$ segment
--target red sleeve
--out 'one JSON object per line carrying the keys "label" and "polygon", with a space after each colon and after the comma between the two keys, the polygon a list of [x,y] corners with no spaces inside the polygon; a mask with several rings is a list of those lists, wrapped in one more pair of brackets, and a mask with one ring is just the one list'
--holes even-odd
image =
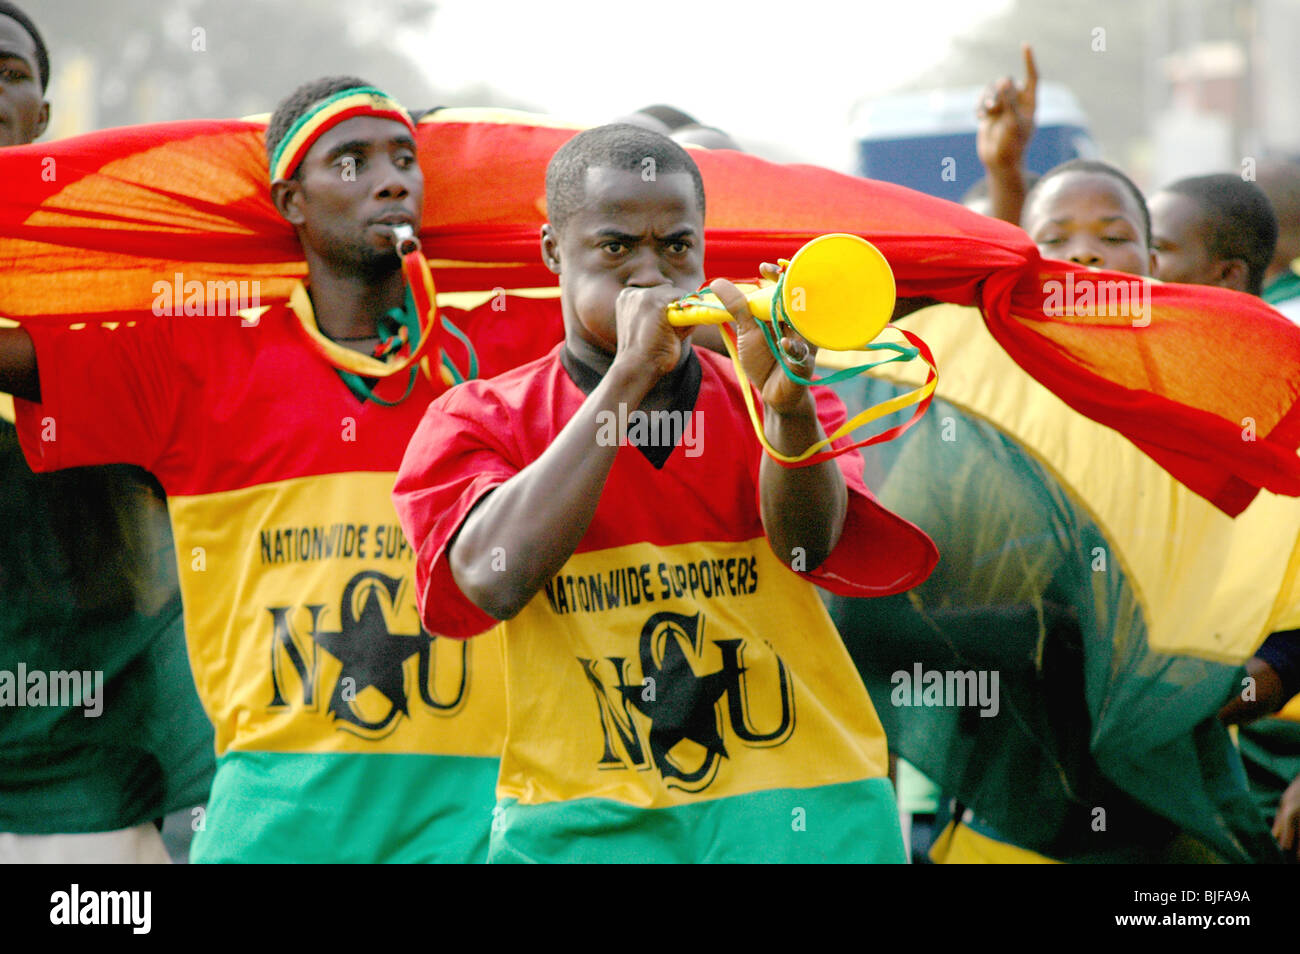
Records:
{"label": "red sleeve", "polygon": [[[930,575],[938,561],[938,551],[932,540],[920,528],[883,507],[868,490],[863,479],[864,461],[859,451],[843,453],[835,459],[844,477],[848,494],[848,504],[844,527],[836,547],[817,569],[799,575],[830,592],[847,597],[877,597],[905,591],[920,584]],[[813,387],[818,415],[826,434],[832,433],[846,421],[848,415],[843,402],[828,387]],[[832,446],[838,448],[852,443],[854,439],[850,434],[834,442]]]}
{"label": "red sleeve", "polygon": [[177,422],[186,375],[178,370],[170,343],[170,321],[157,319],[111,328],[93,325],[74,329],[32,323],[24,326],[34,342],[42,400],[39,404],[15,398],[16,426],[30,468],[38,472],[81,466],[120,463],[134,464],[154,472]]}
{"label": "red sleeve", "polygon": [[452,389],[429,406],[407,448],[394,486],[393,501],[401,524],[416,553],[417,605],[424,625],[432,634],[465,639],[492,628],[499,622],[472,603],[457,586],[446,557],[448,546],[472,508],[489,492],[519,472],[504,441],[513,430],[508,410],[498,402],[482,400],[480,382],[472,382]]}

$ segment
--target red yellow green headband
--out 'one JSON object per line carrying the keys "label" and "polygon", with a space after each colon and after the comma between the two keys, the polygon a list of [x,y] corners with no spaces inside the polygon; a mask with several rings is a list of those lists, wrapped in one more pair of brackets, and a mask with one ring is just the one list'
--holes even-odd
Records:
{"label": "red yellow green headband", "polygon": [[329,129],[341,122],[359,116],[373,116],[402,122],[414,134],[414,125],[409,115],[401,105],[382,91],[372,87],[355,87],[340,91],[316,103],[295,121],[276,148],[270,165],[271,181],[290,178],[314,142]]}

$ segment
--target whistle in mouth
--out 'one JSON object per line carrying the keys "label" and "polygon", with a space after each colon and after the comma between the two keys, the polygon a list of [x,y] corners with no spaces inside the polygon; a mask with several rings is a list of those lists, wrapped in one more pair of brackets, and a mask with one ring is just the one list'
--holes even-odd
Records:
{"label": "whistle in mouth", "polygon": [[421,250],[421,243],[411,226],[403,223],[392,226],[395,247],[400,257]]}

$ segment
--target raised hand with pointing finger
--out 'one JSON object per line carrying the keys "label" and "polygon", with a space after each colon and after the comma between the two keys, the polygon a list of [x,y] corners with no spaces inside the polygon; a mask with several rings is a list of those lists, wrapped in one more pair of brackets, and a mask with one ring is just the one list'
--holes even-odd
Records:
{"label": "raised hand with pointing finger", "polygon": [[977,106],[978,124],[976,138],[977,153],[987,173],[992,216],[1018,225],[1025,194],[1022,166],[1024,156],[1035,130],[1035,116],[1038,75],[1031,47],[1027,44],[1022,47],[1025,61],[1026,79],[1022,86],[1009,77],[1004,77],[986,87]]}

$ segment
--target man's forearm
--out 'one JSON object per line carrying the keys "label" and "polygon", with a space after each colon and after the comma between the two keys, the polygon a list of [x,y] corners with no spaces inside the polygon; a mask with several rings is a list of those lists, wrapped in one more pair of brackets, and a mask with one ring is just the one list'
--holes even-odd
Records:
{"label": "man's forearm", "polygon": [[604,447],[598,440],[601,412],[616,412],[620,404],[637,407],[655,381],[642,373],[612,368],[548,448],[539,458],[487,496],[465,521],[448,555],[452,572],[463,593],[482,610],[497,619],[512,619],[571,556],[592,521],[618,448],[616,442]]}
{"label": "man's forearm", "polygon": [[991,217],[1019,226],[1026,192],[1024,185],[1024,177],[1019,167],[987,169],[988,190]]}
{"label": "man's forearm", "polygon": [[29,334],[21,328],[1,328],[0,333],[0,392],[5,392],[26,400],[39,402],[41,397],[34,345]]}
{"label": "man's forearm", "polygon": [[[760,465],[760,495],[763,526],[775,553],[787,564],[798,570],[813,570],[827,558],[838,542],[844,524],[847,508],[847,490],[842,473],[834,459],[810,467],[784,468],[765,454]],[[817,417],[814,398],[809,393],[799,411],[787,414],[775,414],[769,409],[765,415],[765,435],[774,448],[783,454],[796,455],[826,437]]]}

